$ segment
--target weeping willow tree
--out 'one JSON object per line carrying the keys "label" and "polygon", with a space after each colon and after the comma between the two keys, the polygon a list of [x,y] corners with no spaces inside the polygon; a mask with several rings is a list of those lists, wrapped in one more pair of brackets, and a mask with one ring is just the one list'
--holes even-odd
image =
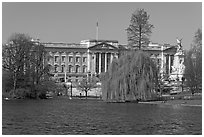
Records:
{"label": "weeping willow tree", "polygon": [[158,84],[157,71],[157,67],[147,54],[141,51],[130,51],[123,55],[118,59],[114,59],[111,64],[109,68],[108,72],[105,73],[102,79],[102,96],[103,100],[110,102],[124,102],[128,101],[147,100],[151,100],[156,94],[156,89]]}

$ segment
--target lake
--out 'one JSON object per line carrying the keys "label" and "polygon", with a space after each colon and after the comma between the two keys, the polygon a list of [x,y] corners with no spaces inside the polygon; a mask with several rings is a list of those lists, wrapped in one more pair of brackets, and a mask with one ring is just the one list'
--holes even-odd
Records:
{"label": "lake", "polygon": [[179,135],[198,134],[202,134],[202,107],[193,107],[174,105],[161,105],[129,103],[107,103],[100,100],[93,99],[85,100],[74,99],[70,100],[64,97],[41,100],[18,100],[2,101],[2,135],[30,135],[66,135],[70,134],[75,135],[84,135],[88,134],[95,135],[134,135],[161,135],[174,134]]}

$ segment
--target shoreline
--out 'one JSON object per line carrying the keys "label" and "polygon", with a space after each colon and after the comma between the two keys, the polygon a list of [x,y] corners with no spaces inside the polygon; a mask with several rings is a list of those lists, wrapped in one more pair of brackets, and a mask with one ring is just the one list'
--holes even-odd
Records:
{"label": "shoreline", "polygon": [[202,100],[169,100],[165,102],[163,101],[157,101],[143,102],[137,102],[140,104],[149,104],[152,105],[150,104],[159,105],[176,105],[185,106],[198,107],[202,107]]}
{"label": "shoreline", "polygon": [[[202,107],[202,99],[193,99],[189,100],[188,98],[188,100],[182,99],[175,99],[175,100],[159,101],[141,101],[135,103],[141,104],[159,105],[163,105],[163,106],[165,105],[180,106],[198,107]],[[100,98],[95,98],[87,97],[87,99],[86,98],[82,98],[75,97],[71,98],[71,99],[88,100],[103,100]],[[20,99],[4,98],[2,99],[6,101],[13,100],[22,100]],[[111,102],[113,101],[107,103],[134,103],[136,102],[116,102],[118,101],[114,102],[115,101]],[[66,98],[70,99],[68,97],[63,97],[61,98]],[[104,102],[106,102],[105,100]]]}

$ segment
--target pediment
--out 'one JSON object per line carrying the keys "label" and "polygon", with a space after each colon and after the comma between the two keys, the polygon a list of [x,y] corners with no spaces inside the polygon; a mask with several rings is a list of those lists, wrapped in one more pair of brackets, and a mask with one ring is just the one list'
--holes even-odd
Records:
{"label": "pediment", "polygon": [[176,53],[177,49],[177,47],[175,46],[173,46],[164,50],[165,53],[172,52]]}
{"label": "pediment", "polygon": [[93,46],[89,47],[89,49],[90,49],[94,50],[92,49],[97,50],[105,50],[103,49],[107,50],[105,49],[110,50],[112,49],[113,50],[118,48],[110,44],[103,42],[98,44],[97,44]]}

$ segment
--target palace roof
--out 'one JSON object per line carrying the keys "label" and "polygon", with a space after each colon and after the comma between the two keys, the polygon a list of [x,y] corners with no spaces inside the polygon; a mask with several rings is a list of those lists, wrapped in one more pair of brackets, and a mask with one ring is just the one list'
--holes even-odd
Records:
{"label": "palace roof", "polygon": [[88,40],[83,40],[80,42],[89,42],[87,41],[92,42],[109,42],[118,43],[118,40],[103,40],[99,39],[99,40],[94,39],[90,39]]}
{"label": "palace roof", "polygon": [[[54,42],[49,42],[45,43],[41,43],[47,48],[70,48],[75,49],[73,48],[80,49],[87,49],[89,48],[87,44],[83,43],[79,44],[73,43]],[[149,51],[161,51],[162,49],[162,45],[163,47],[163,51],[174,50],[178,48],[175,46],[173,46],[169,44],[163,44],[151,43],[147,46],[143,46],[142,49],[142,50]],[[96,47],[98,45],[105,44],[110,46],[109,42],[117,42],[119,41],[109,40],[87,40],[87,41],[86,40],[82,42],[86,42],[88,41],[91,42],[99,42],[101,43],[90,46],[90,48],[92,47]],[[128,45],[117,45],[119,46],[115,48],[117,48],[121,50],[127,50],[129,49]],[[114,47],[116,46],[112,46]]]}
{"label": "palace roof", "polygon": [[49,42],[51,43],[44,43],[42,44],[46,47],[55,48],[87,48],[87,45],[86,44],[82,44],[70,43],[65,43],[55,42],[57,43],[53,42]]}

